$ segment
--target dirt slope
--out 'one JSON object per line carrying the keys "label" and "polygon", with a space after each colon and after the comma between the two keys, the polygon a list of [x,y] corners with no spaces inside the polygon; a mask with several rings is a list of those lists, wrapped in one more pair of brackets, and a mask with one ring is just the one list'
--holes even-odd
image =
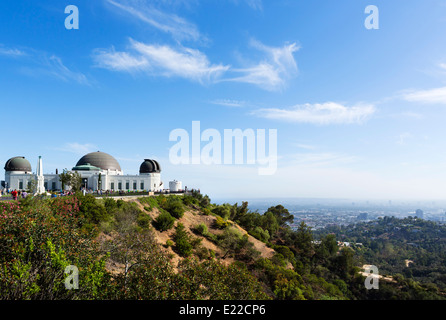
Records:
{"label": "dirt slope", "polygon": [[[179,222],[183,224],[188,231],[194,236],[202,239],[201,245],[206,248],[215,252],[217,258],[221,258],[224,254],[223,250],[206,238],[196,234],[192,231],[197,224],[204,223],[208,227],[209,233],[218,234],[223,231],[215,228],[214,227],[214,222],[216,217],[209,215],[203,215],[197,210],[190,209],[185,212],[183,217],[175,222],[175,226]],[[248,236],[249,241],[253,243],[256,250],[260,252],[260,256],[266,258],[272,257],[275,251],[267,246],[262,242],[249,235]],[[160,245],[165,245],[167,240],[172,240],[172,236],[175,231],[173,227],[172,229],[162,232],[154,229],[155,238]],[[145,210],[144,206],[135,199],[130,199],[127,201],[135,202],[140,209],[148,214],[152,219],[156,219],[160,212],[157,208],[154,208],[150,211]],[[173,255],[172,262],[175,267],[181,258],[173,251],[171,247],[166,248],[167,252]],[[231,258],[220,259],[220,261],[225,264],[230,264],[234,260]],[[245,230],[233,222],[233,227],[237,228],[243,234],[248,234]]]}

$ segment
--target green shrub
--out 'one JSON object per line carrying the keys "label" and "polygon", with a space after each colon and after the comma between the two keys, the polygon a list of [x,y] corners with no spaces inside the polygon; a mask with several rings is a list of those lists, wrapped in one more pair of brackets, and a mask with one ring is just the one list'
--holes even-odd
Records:
{"label": "green shrub", "polygon": [[202,214],[205,215],[210,215],[212,213],[210,209],[206,208],[203,208],[202,210]]}
{"label": "green shrub", "polygon": [[212,212],[217,215],[223,218],[223,219],[227,219],[230,217],[231,213],[231,206],[228,204],[222,204],[224,205],[219,205],[212,209]]}
{"label": "green shrub", "polygon": [[216,228],[220,229],[224,229],[230,226],[230,223],[226,220],[219,216],[217,216],[215,221],[214,224]]}
{"label": "green shrub", "polygon": [[178,219],[179,219],[184,215],[185,209],[185,208],[182,201],[180,197],[174,196],[170,196],[168,197],[160,198],[160,204],[161,208],[167,211],[174,217]]}
{"label": "green shrub", "polygon": [[195,225],[194,231],[200,235],[205,236],[207,236],[209,232],[207,227],[206,224],[202,223],[201,223],[196,226]]}
{"label": "green shrub", "polygon": [[252,236],[261,241],[265,243],[267,243],[270,238],[270,234],[269,234],[268,230],[264,230],[260,227],[258,225],[255,229],[250,232],[249,232]]}
{"label": "green shrub", "polygon": [[79,216],[86,218],[89,222],[97,224],[102,221],[106,221],[110,216],[107,211],[105,207],[101,202],[97,201],[93,195],[89,194],[83,196],[79,196],[80,205],[79,208]]}
{"label": "green shrub", "polygon": [[[156,197],[140,197],[142,198],[138,198],[138,200],[144,207],[147,211],[150,211],[154,208],[159,208],[159,205]],[[146,207],[150,208],[147,210]]]}
{"label": "green shrub", "polygon": [[150,215],[149,217],[146,213],[142,213],[140,214],[139,214],[137,219],[137,223],[140,227],[144,229],[148,229],[150,225],[151,221]]}
{"label": "green shrub", "polygon": [[174,224],[175,220],[169,213],[163,210],[156,219],[153,223],[154,226],[157,230],[162,231],[166,231],[172,228]]}
{"label": "green shrub", "polygon": [[183,257],[187,257],[191,255],[193,247],[190,237],[182,223],[178,223],[178,224],[175,229],[175,233],[173,237],[173,238],[175,242],[175,250],[179,255]]}
{"label": "green shrub", "polygon": [[198,206],[200,205],[199,201],[195,198],[190,195],[184,195],[182,198],[184,205],[189,206],[195,205]]}

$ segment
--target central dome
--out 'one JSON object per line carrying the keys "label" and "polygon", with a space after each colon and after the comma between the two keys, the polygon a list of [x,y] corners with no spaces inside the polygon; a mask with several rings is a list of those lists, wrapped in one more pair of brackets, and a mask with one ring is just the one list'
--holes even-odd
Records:
{"label": "central dome", "polygon": [[108,154],[103,152],[98,151],[94,152],[88,154],[84,156],[77,162],[76,167],[83,166],[92,166],[97,167],[103,170],[111,170],[122,171],[119,164],[115,158]]}

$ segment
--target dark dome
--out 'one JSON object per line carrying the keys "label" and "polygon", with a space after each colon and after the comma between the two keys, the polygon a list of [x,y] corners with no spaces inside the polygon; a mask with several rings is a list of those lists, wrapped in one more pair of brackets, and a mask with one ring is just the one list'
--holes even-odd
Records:
{"label": "dark dome", "polygon": [[161,168],[159,164],[156,160],[149,159],[145,159],[145,161],[141,164],[140,169],[140,174],[145,173],[157,173],[161,172]]}
{"label": "dark dome", "polygon": [[102,169],[103,170],[109,170],[107,169],[113,170],[122,171],[120,166],[116,159],[110,155],[106,153],[98,151],[97,152],[93,152],[88,154],[84,156],[77,162],[76,167],[83,166],[88,166],[86,165],[97,167]]}
{"label": "dark dome", "polygon": [[25,159],[25,157],[13,157],[7,161],[4,168],[6,172],[16,171],[20,171],[31,172],[32,170],[31,166],[28,160]]}

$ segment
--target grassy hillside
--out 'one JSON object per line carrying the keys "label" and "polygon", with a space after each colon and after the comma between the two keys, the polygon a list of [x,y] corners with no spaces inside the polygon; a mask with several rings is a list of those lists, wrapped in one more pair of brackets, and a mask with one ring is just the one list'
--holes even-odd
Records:
{"label": "grassy hillside", "polygon": [[[51,199],[26,198],[16,202],[0,202],[0,298],[5,299],[229,299],[237,300],[252,299],[304,300],[335,299],[381,299],[389,296],[366,291],[356,252],[348,248],[339,248],[334,234],[321,236],[320,242],[313,242],[313,233],[303,222],[295,232],[288,227],[293,218],[285,207],[279,205],[269,208],[265,214],[248,211],[248,203],[215,205],[207,196],[195,192],[191,195],[144,197],[127,201],[109,198],[97,199],[90,195],[80,195]],[[79,289],[67,291],[65,267],[75,265],[79,271]],[[396,288],[396,298],[409,297],[399,294],[408,286],[400,283],[389,283]],[[441,296],[430,292],[424,298],[435,298]]]}

